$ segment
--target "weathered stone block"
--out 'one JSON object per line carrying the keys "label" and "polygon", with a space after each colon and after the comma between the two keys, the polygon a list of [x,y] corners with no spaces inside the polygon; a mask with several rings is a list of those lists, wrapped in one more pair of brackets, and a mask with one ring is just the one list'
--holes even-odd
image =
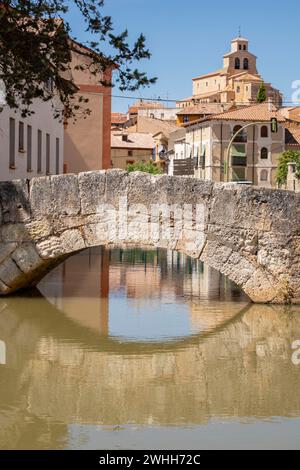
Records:
{"label": "weathered stone block", "polygon": [[50,178],[49,176],[45,177],[39,177],[31,179],[30,184],[30,203],[33,217],[35,220],[40,219],[45,219],[52,211],[52,198]]}
{"label": "weathered stone block", "polygon": [[39,268],[43,263],[43,261],[38,254],[34,245],[28,243],[20,246],[16,249],[12,255],[12,258],[18,266],[22,272],[26,273],[30,273],[35,270]]}
{"label": "weathered stone block", "polygon": [[16,243],[11,243],[7,242],[9,243],[1,243],[0,246],[0,263],[1,263],[13,252],[17,245]]}
{"label": "weathered stone block", "polygon": [[14,181],[4,182],[0,182],[0,204],[2,215],[2,223],[6,223],[13,222],[13,223],[22,222],[29,220],[31,216],[31,212],[30,207],[27,180],[16,180]]}
{"label": "weathered stone block", "polygon": [[76,175],[70,174],[65,175],[57,175],[51,176],[52,207],[53,207],[52,213],[56,215],[75,215],[79,214],[81,209],[79,189],[78,178]]}
{"label": "weathered stone block", "polygon": [[36,246],[37,251],[40,257],[44,259],[52,259],[66,255],[70,253],[82,250],[86,247],[84,240],[80,231],[75,229],[65,231],[59,236],[54,236],[50,237],[43,241],[39,242]]}
{"label": "weathered stone block", "polygon": [[17,287],[21,282],[25,275],[22,272],[11,258],[6,258],[0,265],[0,279],[6,286],[11,287]]}
{"label": "weathered stone block", "polygon": [[128,173],[122,170],[116,170],[111,170],[106,172],[106,185],[105,198],[104,202],[111,204],[115,207],[119,207],[120,198],[127,197],[128,189],[128,181],[129,177]]}
{"label": "weathered stone block", "polygon": [[84,215],[97,213],[98,206],[103,203],[105,195],[106,185],[106,171],[103,170],[99,171],[95,171],[80,173],[78,176],[79,187],[81,203],[81,211]]}

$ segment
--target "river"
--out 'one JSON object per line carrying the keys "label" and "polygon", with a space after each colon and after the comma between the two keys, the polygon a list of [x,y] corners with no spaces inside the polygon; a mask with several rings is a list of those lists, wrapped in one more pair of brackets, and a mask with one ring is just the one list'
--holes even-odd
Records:
{"label": "river", "polygon": [[220,449],[300,448],[300,367],[297,352],[293,350],[294,341],[300,340],[300,307],[288,306],[252,305],[243,293],[225,277],[202,263],[171,251],[114,248],[109,250],[100,247],[82,252],[70,258],[47,275],[31,293],[0,299],[0,449]]}

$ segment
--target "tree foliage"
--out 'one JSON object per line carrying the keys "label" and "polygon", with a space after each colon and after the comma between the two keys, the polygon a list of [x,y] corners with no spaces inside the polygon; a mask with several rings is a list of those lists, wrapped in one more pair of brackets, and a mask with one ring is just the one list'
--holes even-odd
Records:
{"label": "tree foliage", "polygon": [[[115,33],[111,17],[103,14],[104,0],[75,0],[70,2],[66,0],[0,0],[0,82],[4,84],[7,104],[13,108],[19,108],[24,116],[30,114],[30,106],[34,98],[39,98],[45,101],[52,100],[54,89],[64,106],[67,117],[74,115],[74,102],[73,97],[76,90],[69,71],[72,49],[77,47],[75,42],[70,40],[71,28],[67,20],[69,9],[78,9],[86,25],[86,30],[91,40],[85,43],[84,55],[89,59],[76,66],[82,69],[88,66],[90,72],[97,76],[103,76],[103,71],[111,67],[115,67],[115,80],[121,91],[133,91],[142,86],[149,86],[155,82],[157,78],[148,78],[147,74],[136,68],[136,63],[143,59],[150,59],[150,53],[145,44],[145,38],[142,33],[131,47],[129,43],[127,29],[119,34]],[[99,82],[105,86],[112,86],[103,78]]]}
{"label": "tree foliage", "polygon": [[148,173],[153,174],[161,174],[162,172],[161,168],[157,167],[159,166],[154,165],[152,161],[148,161],[150,162],[137,162],[130,164],[127,165],[126,170],[129,172],[139,171]]}
{"label": "tree foliage", "polygon": [[288,171],[288,163],[295,163],[296,165],[296,171],[295,175],[299,180],[300,178],[300,151],[286,151],[281,154],[279,158],[279,162],[277,168],[276,179],[279,185],[282,185],[286,183]]}
{"label": "tree foliage", "polygon": [[266,88],[264,83],[261,83],[260,87],[257,94],[257,103],[262,103],[266,101],[267,99],[267,95]]}

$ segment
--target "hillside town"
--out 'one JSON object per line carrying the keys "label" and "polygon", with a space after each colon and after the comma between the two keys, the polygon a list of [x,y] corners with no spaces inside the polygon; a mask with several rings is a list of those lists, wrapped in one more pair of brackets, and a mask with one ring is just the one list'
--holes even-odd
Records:
{"label": "hillside town", "polygon": [[[112,112],[111,88],[101,84],[103,79],[110,80],[114,73],[112,68],[105,70],[105,77],[96,76],[90,73],[88,68],[83,71],[76,67],[82,60],[86,61],[85,46],[74,41],[69,73],[76,88],[76,95],[85,97],[91,112],[83,119],[61,121],[54,117],[50,103],[36,99],[33,104],[34,113],[24,119],[19,112],[5,105],[5,95],[2,96],[3,110],[0,115],[1,169],[0,174],[1,180],[8,180],[63,173],[76,173],[92,170],[118,168],[126,170],[128,165],[151,162],[159,171],[170,175],[189,176],[210,181],[246,183],[269,188],[281,188],[296,191],[300,191],[295,162],[289,162],[286,181],[279,185],[276,175],[280,155],[286,151],[300,151],[300,106],[284,107],[281,92],[262,78],[257,69],[257,57],[250,52],[248,38],[238,37],[231,41],[231,50],[223,56],[223,67],[214,72],[192,78],[192,96],[175,101],[171,108],[162,100],[149,100],[139,99],[128,107],[128,113]],[[263,98],[258,99],[262,90]],[[54,93],[53,100],[58,100]]]}

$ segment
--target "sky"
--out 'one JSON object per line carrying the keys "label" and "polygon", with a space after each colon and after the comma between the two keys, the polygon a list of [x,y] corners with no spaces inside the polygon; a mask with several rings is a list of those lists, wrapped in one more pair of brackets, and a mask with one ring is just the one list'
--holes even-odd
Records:
{"label": "sky", "polygon": [[[141,61],[137,66],[151,77],[157,77],[157,83],[149,88],[143,88],[135,92],[120,93],[117,87],[112,88],[112,95],[169,99],[174,101],[192,95],[192,78],[222,68],[222,56],[230,50],[230,41],[237,36],[240,28],[242,36],[249,40],[249,50],[258,57],[258,70],[266,82],[270,82],[284,93],[284,102],[291,102],[293,92],[292,83],[300,79],[299,40],[300,6],[299,0],[286,0],[286,2],[253,0],[248,2],[233,0],[226,2],[218,0],[106,0],[103,12],[112,17],[116,32],[120,32],[127,28],[131,44],[142,31],[146,37],[146,43],[152,54],[151,59]],[[72,29],[72,34],[80,41],[84,42],[88,37],[79,14],[73,10],[67,16]],[[134,100],[130,99],[113,97],[113,112],[125,112]],[[171,100],[168,105],[173,106]]]}

